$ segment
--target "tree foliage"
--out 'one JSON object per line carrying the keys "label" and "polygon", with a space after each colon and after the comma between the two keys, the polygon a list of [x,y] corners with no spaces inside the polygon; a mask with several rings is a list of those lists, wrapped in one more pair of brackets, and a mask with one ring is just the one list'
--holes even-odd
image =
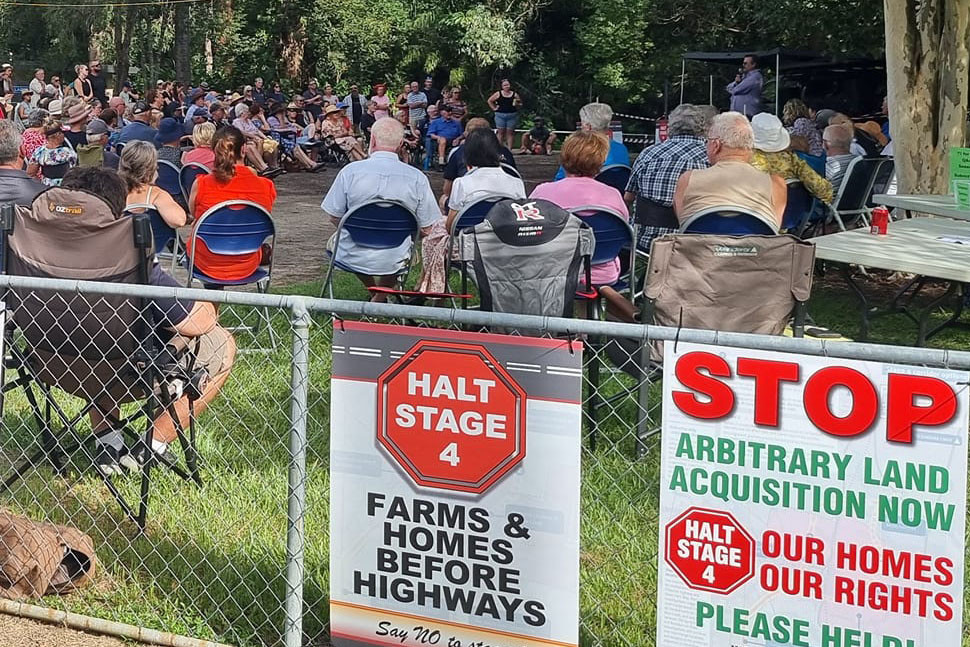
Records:
{"label": "tree foliage", "polygon": [[[20,64],[41,63],[71,80],[73,65],[95,53],[109,64],[126,57],[140,72],[133,79],[144,86],[159,78],[175,78],[180,58],[176,45],[176,28],[187,23],[186,46],[192,76],[229,89],[251,81],[255,76],[282,81],[285,88],[301,88],[309,77],[336,84],[341,91],[352,81],[367,85],[385,80],[394,92],[406,80],[429,71],[441,83],[461,83],[469,89],[466,95],[479,110],[501,77],[510,76],[526,100],[527,112],[539,112],[559,123],[572,123],[579,104],[597,96],[621,109],[652,115],[661,108],[665,80],[676,91],[682,52],[694,50],[745,50],[784,46],[819,50],[831,54],[880,54],[883,48],[882,0],[781,0],[771,3],[739,3],[734,0],[387,0],[377,4],[363,0],[213,0],[183,5],[163,1],[151,6],[79,9],[0,6],[0,46]],[[180,20],[179,10],[190,12],[188,21]]]}

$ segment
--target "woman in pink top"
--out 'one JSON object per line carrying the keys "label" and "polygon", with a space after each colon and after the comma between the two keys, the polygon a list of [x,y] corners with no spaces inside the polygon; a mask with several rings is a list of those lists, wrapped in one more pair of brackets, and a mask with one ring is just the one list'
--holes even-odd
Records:
{"label": "woman in pink top", "polygon": [[214,164],[214,153],[211,147],[212,141],[216,131],[215,125],[210,122],[205,122],[196,125],[193,129],[192,138],[194,148],[182,154],[181,161],[183,166],[189,163],[196,163],[201,164],[211,170]]}
{"label": "woman in pink top", "polygon": [[[567,176],[562,180],[541,184],[534,189],[530,198],[547,200],[566,210],[584,206],[604,208],[617,212],[628,220],[628,209],[619,191],[594,179],[602,167],[610,148],[610,143],[604,136],[591,131],[580,131],[565,139],[561,152],[561,161]],[[612,285],[619,279],[620,260],[616,258],[611,261],[591,266],[591,279],[594,286]]]}
{"label": "woman in pink top", "polygon": [[390,99],[386,94],[386,85],[382,83],[375,86],[375,90],[376,94],[370,99],[377,105],[374,114],[375,120],[390,116]]}

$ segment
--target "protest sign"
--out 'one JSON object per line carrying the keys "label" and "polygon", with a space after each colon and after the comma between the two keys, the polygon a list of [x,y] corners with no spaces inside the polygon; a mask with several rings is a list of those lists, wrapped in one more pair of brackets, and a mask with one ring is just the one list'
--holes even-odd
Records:
{"label": "protest sign", "polygon": [[745,644],[792,645],[798,647],[938,647],[960,644],[962,635],[968,414],[967,372],[668,342],[664,361],[658,624],[658,647],[726,647]]}
{"label": "protest sign", "polygon": [[963,209],[970,209],[970,148],[954,147],[950,149],[950,173],[951,187],[954,193],[958,206]]}
{"label": "protest sign", "polygon": [[581,419],[582,345],[576,342],[343,321],[334,331],[331,407],[330,627],[335,647],[382,645],[465,647],[576,647],[578,641],[579,507]]}

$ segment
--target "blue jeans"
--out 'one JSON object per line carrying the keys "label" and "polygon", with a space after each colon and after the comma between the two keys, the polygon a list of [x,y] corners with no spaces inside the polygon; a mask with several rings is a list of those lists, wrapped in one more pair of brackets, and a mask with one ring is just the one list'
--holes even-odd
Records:
{"label": "blue jeans", "polygon": [[517,126],[519,122],[519,111],[509,113],[495,112],[495,124],[498,129],[514,130]]}

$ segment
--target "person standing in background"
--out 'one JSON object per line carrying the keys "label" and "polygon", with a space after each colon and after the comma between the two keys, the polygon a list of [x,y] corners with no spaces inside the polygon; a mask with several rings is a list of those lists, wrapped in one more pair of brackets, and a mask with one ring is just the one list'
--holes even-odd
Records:
{"label": "person standing in background", "polygon": [[492,94],[487,101],[490,108],[494,113],[498,139],[501,144],[511,150],[514,146],[514,134],[519,122],[519,110],[522,105],[522,101],[520,95],[512,89],[511,82],[507,79],[502,79],[499,90]]}
{"label": "person standing in background", "polygon": [[741,69],[733,82],[726,86],[727,92],[731,95],[730,110],[741,113],[750,118],[761,112],[762,98],[762,91],[764,82],[757,57],[753,55],[748,55],[744,57]]}
{"label": "person standing in background", "polygon": [[106,90],[106,80],[102,73],[102,68],[100,60],[92,60],[89,64],[89,75],[88,79],[92,89],[92,93],[94,98],[101,102],[101,106],[108,106],[108,100]]}

